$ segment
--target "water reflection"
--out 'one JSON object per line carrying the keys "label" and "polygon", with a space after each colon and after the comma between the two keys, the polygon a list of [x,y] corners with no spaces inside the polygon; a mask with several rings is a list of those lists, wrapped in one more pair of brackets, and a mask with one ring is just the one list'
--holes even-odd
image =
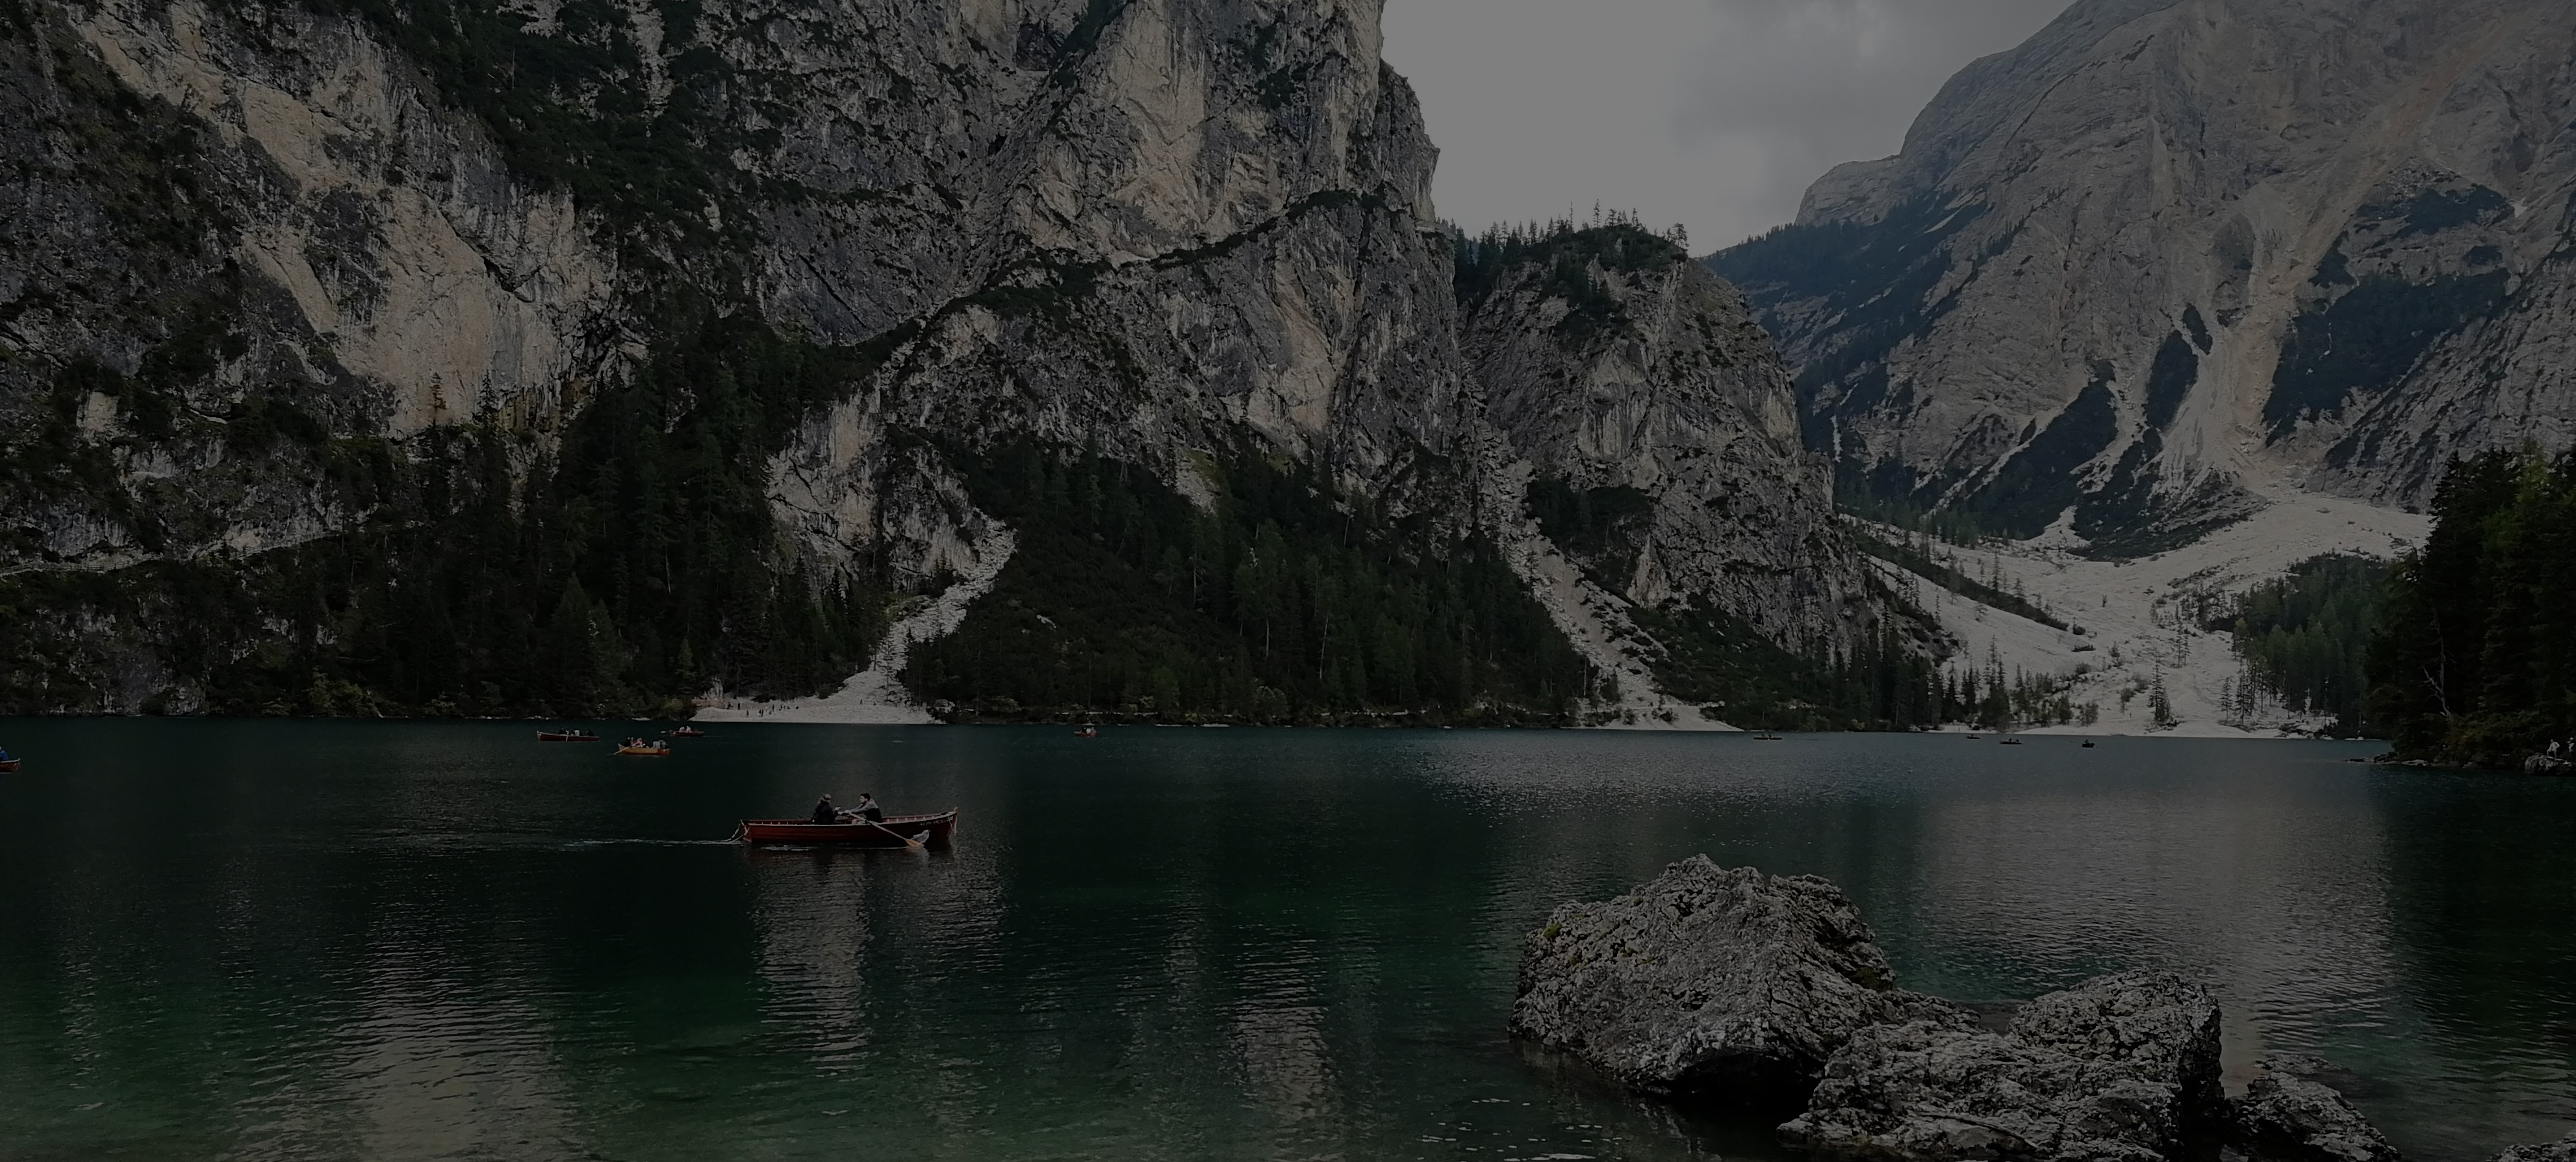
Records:
{"label": "water reflection", "polygon": [[868,872],[878,853],[818,851],[756,851],[748,853],[757,886],[759,943],[758,972],[768,986],[763,1012],[770,1020],[796,1030],[808,1053],[826,1072],[850,1067],[868,1042],[865,970],[870,929]]}
{"label": "water reflection", "polygon": [[[251,1108],[278,1125],[318,1125],[344,1120],[354,1124],[349,1149],[363,1157],[394,1160],[482,1156],[565,1157],[579,1153],[580,1136],[574,1132],[558,1064],[545,1041],[546,1015],[522,981],[477,980],[438,943],[416,941],[396,918],[372,934],[361,981],[352,983],[361,1011],[331,1031],[334,1061],[325,1075],[338,1092],[303,1093],[281,1110],[274,1098],[253,1102]],[[285,1155],[301,1153],[288,1142],[279,1142]]]}
{"label": "water reflection", "polygon": [[1342,1104],[1331,1061],[1333,1050],[1324,1033],[1327,1010],[1312,975],[1316,959],[1312,941],[1297,941],[1281,949],[1270,963],[1245,965],[1231,975],[1238,1000],[1229,1008],[1229,1041],[1250,1095],[1274,1117],[1289,1123],[1310,1122],[1328,1124],[1339,1118]]}
{"label": "water reflection", "polygon": [[[1964,998],[2022,998],[2101,970],[2156,963],[2206,975],[2225,993],[2231,1063],[2273,1044],[2314,1049],[2352,1072],[2357,1097],[2419,1158],[2469,1159],[2567,1128],[2576,1045],[2576,785],[2363,769],[2336,745],[2036,740],[2012,749],[1933,738],[1658,738],[1549,733],[1114,730],[1087,744],[1047,731],[734,727],[655,764],[530,743],[521,725],[10,723],[12,749],[46,757],[47,778],[0,784],[0,1139],[13,1152],[57,1156],[839,1158],[897,1143],[918,1158],[1146,1157],[1771,1158],[1767,1127],[1708,1122],[1618,1093],[1501,1037],[1520,940],[1556,902],[1618,892],[1684,854],[1837,878],[1862,903],[1909,984]],[[793,810],[821,789],[966,811],[955,852],[749,852],[716,842],[741,817]]]}

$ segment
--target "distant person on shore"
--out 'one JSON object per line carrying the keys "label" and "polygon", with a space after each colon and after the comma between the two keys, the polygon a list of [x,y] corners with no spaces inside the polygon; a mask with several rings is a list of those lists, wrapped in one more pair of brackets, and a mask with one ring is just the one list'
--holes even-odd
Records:
{"label": "distant person on shore", "polygon": [[883,822],[884,814],[881,808],[873,799],[871,794],[863,792],[858,800],[854,813],[857,817],[872,822]]}
{"label": "distant person on shore", "polygon": [[816,824],[833,825],[842,823],[844,813],[837,809],[829,795],[824,793],[819,799],[812,812],[811,821]]}

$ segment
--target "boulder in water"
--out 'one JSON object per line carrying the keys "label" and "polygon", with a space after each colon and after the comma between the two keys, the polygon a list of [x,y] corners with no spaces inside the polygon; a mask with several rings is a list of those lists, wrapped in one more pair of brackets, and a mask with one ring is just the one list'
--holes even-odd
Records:
{"label": "boulder in water", "polygon": [[2576,1162],[2576,1133],[2571,1133],[2555,1143],[2518,1146],[2509,1148],[2498,1155],[2492,1162]]}
{"label": "boulder in water", "polygon": [[1822,1157],[1934,1162],[1958,1159],[2099,1159],[2108,1162],[2152,1162],[2179,1136],[2177,1086],[2146,1079],[2128,1064],[2090,1061],[1999,1034],[1911,1023],[1863,1029],[1831,1060],[1806,1112],[1780,1127],[1782,1142]]}
{"label": "boulder in water", "polygon": [[[2303,1056],[2276,1055],[2259,1062],[2262,1073],[2251,1082],[2244,1096],[2227,1102],[2233,1137],[2265,1162],[2400,1162],[2401,1154],[2336,1090],[2311,1078],[2327,1067],[2323,1061]],[[2573,1154],[2565,1162],[2576,1162]]]}
{"label": "boulder in water", "polygon": [[2027,1045],[2058,1050],[2085,1060],[2132,1064],[2146,1076],[2177,1085],[2186,1123],[2215,1119],[2225,1107],[2220,1075],[2220,1012],[2208,990],[2169,971],[2140,970],[2096,978],[2073,989],[2043,995],[2017,1011],[2009,1033]]}
{"label": "boulder in water", "polygon": [[2204,989],[2169,973],[2141,972],[2107,977],[2033,1001],[2018,1014],[2008,1035],[1918,1023],[1869,1029],[1854,1035],[1831,1060],[1804,1114],[1780,1127],[1783,1142],[1824,1156],[1925,1162],[1978,1158],[2150,1160],[2179,1149],[2195,1127],[2213,1120],[2219,1106],[2216,1005]]}
{"label": "boulder in water", "polygon": [[1893,972],[1853,903],[1830,881],[1810,876],[1775,877],[1750,868],[1722,869],[1704,855],[1671,864],[1658,878],[1619,898],[1562,906],[1524,943],[1512,1033],[1569,1053],[1631,1087],[1670,1096],[1796,1109],[1825,1063],[1857,1031],[1883,1022],[1915,1020],[1935,1028],[1973,1029],[1975,1016],[1947,1003],[1896,989]]}

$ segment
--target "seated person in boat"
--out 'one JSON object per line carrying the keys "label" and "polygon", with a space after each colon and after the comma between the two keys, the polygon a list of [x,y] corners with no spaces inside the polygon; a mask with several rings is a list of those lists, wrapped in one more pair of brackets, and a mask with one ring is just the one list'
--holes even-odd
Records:
{"label": "seated person in boat", "polygon": [[857,805],[851,814],[857,818],[872,822],[882,822],[885,816],[881,808],[873,799],[871,794],[863,792],[858,801]]}
{"label": "seated person in boat", "polygon": [[820,797],[811,814],[811,822],[820,825],[835,825],[845,822],[845,817],[848,813],[840,810],[834,805],[830,796],[826,794]]}

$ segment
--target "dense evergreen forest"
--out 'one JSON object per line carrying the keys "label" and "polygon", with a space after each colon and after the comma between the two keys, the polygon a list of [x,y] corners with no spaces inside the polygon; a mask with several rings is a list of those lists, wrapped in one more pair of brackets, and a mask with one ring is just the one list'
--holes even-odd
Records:
{"label": "dense evergreen forest", "polygon": [[1561,724],[1593,689],[1594,675],[1489,543],[1444,534],[1420,520],[1391,521],[1360,500],[1336,495],[1306,470],[1253,456],[1190,465],[1217,486],[1218,502],[1204,511],[1147,470],[1095,456],[1019,445],[960,458],[977,504],[1019,530],[1019,550],[956,633],[912,652],[906,683],[963,719],[1074,719],[1104,717],[1185,721]]}
{"label": "dense evergreen forest", "polygon": [[[721,157],[735,147],[712,103],[785,97],[728,91],[720,64],[701,52],[677,58],[665,96],[646,101],[642,53],[625,12],[598,0],[563,3],[555,20],[578,36],[533,36],[525,15],[498,0],[310,0],[369,21],[425,68],[441,95],[478,115],[520,179],[571,194],[628,276],[628,329],[648,339],[632,372],[598,386],[549,454],[524,435],[473,426],[436,432],[399,447],[336,423],[308,383],[253,383],[224,416],[201,420],[167,402],[241,345],[219,304],[124,376],[87,361],[67,365],[0,466],[0,488],[81,493],[150,550],[166,517],[151,500],[125,495],[105,455],[76,430],[81,399],[105,394],[131,416],[130,453],[219,439],[228,454],[309,466],[360,524],[292,548],[241,557],[140,565],[108,573],[21,572],[0,581],[0,711],[42,712],[93,705],[128,676],[103,671],[88,643],[104,624],[167,646],[175,685],[203,692],[202,710],[220,713],[386,714],[675,712],[713,681],[752,694],[809,694],[861,666],[882,622],[886,596],[873,576],[804,577],[781,552],[763,495],[766,462],[796,420],[867,373],[897,335],[854,349],[821,348],[761,323],[742,255],[752,220]],[[190,209],[186,182],[134,180],[127,217],[163,228],[175,253],[221,241]],[[175,132],[159,153],[117,160],[119,174],[188,173],[195,138]],[[98,119],[112,129],[142,104],[106,85]],[[686,39],[695,5],[663,5],[667,36]],[[138,134],[99,133],[100,151],[136,153]]]}
{"label": "dense evergreen forest", "polygon": [[[295,714],[684,713],[684,700],[716,681],[754,693],[803,694],[859,669],[882,626],[885,594],[866,577],[813,578],[779,568],[760,466],[785,427],[852,373],[862,356],[782,339],[754,323],[708,321],[584,411],[563,437],[558,455],[514,483],[515,437],[477,427],[438,432],[400,455],[376,439],[335,439],[289,404],[269,402],[274,431],[235,430],[233,437],[306,443],[351,508],[380,513],[353,531],[238,560],[145,564],[113,573],[21,573],[0,583],[0,704],[22,711],[50,711],[78,693],[84,680],[60,624],[67,609],[161,634],[182,679],[203,691],[205,712]],[[84,452],[71,432],[70,393],[57,394],[55,414],[0,477],[40,477]]]}
{"label": "dense evergreen forest", "polygon": [[2256,586],[2241,597],[2234,616],[2226,625],[2256,687],[2298,713],[2333,716],[2335,734],[2356,735],[2367,729],[2365,655],[2379,624],[2381,595],[2389,569],[2387,562],[2345,555],[2327,555],[2297,564],[2285,577]]}
{"label": "dense evergreen forest", "polygon": [[2368,654],[2369,712],[2405,756],[2510,767],[2553,743],[2576,739],[2576,449],[2552,461],[2536,450],[2489,453],[2453,466],[2433,501],[2436,526],[2423,549],[2402,559],[2390,573],[2377,635]]}

